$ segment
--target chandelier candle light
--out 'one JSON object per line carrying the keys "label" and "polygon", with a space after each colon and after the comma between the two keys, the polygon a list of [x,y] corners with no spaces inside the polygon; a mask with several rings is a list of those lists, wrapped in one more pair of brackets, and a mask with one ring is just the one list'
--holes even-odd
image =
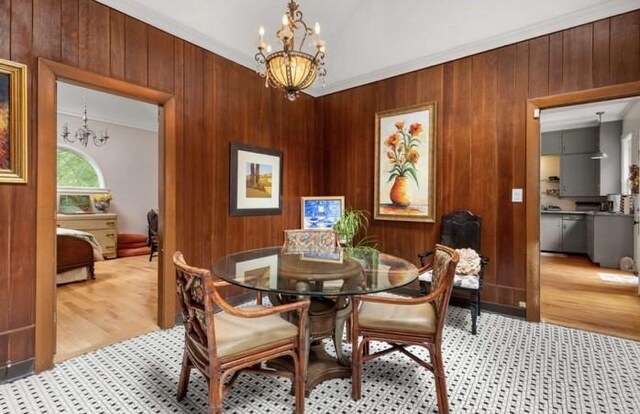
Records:
{"label": "chandelier candle light", "polygon": [[72,144],[78,141],[86,148],[90,137],[96,147],[104,146],[109,138],[107,129],[103,134],[101,131],[99,136],[88,126],[87,107],[86,90],[84,93],[84,109],[82,118],[83,124],[76,131],[73,138],[70,135],[68,124],[65,123],[61,134],[65,142]]}
{"label": "chandelier candle light", "polygon": [[[276,37],[282,44],[282,50],[271,53],[271,46],[264,41],[264,27],[260,27],[259,31],[258,52],[255,56],[258,65],[257,72],[260,76],[265,77],[265,86],[275,87],[284,90],[286,97],[293,102],[298,96],[300,91],[312,85],[318,76],[323,77],[327,74],[324,67],[325,43],[319,36],[321,26],[316,22],[314,31],[304,22],[302,12],[298,10],[299,6],[295,1],[291,0],[288,5],[288,11],[283,15],[282,24],[276,32]],[[314,55],[304,51],[306,38],[314,38],[313,47],[308,47]],[[296,48],[296,36],[301,37],[297,50]]]}

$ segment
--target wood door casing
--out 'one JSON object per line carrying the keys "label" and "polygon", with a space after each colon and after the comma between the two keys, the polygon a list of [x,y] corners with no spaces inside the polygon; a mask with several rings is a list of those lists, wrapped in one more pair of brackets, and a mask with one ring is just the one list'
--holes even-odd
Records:
{"label": "wood door casing", "polygon": [[162,328],[173,326],[175,319],[175,275],[173,271],[171,254],[164,254],[165,251],[172,252],[176,250],[176,206],[176,189],[175,180],[176,160],[175,107],[173,95],[120,80],[41,58],[38,62],[38,117],[39,123],[37,132],[39,148],[37,155],[37,173],[36,262],[35,340],[35,367],[36,373],[52,367],[55,350],[55,259],[56,175],[48,173],[56,169],[56,83],[58,79],[112,93],[157,104],[162,107],[159,137],[160,144],[159,157],[159,207],[163,213],[160,217],[159,230],[160,237],[158,299],[158,325]]}

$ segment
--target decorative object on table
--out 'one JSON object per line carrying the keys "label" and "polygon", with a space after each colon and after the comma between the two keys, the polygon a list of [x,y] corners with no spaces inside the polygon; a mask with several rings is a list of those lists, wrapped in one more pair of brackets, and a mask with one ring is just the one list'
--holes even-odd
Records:
{"label": "decorative object on table", "polygon": [[[295,396],[295,413],[304,413],[306,359],[306,330],[298,327],[307,327],[307,317],[310,301],[307,299],[284,305],[267,307],[235,308],[222,298],[218,290],[231,284],[225,281],[214,281],[209,270],[189,266],[180,252],[175,252],[173,260],[176,271],[177,291],[185,329],[183,357],[176,399],[181,402],[187,394],[191,370],[195,368],[207,378],[208,390],[208,413],[222,413],[223,398],[229,391],[242,371],[290,377]],[[288,371],[262,368],[262,363],[281,357],[291,358],[294,370]],[[298,320],[298,326],[284,319],[284,313],[290,319]]]}
{"label": "decorative object on table", "polygon": [[23,184],[27,183],[27,67],[19,63],[0,59],[0,183]]}
{"label": "decorative object on table", "polygon": [[435,102],[398,109],[384,111],[376,113],[375,140],[375,188],[374,219],[428,222],[435,222],[435,121]]}
{"label": "decorative object on table", "polygon": [[235,216],[280,214],[282,197],[282,152],[278,150],[262,148],[236,143],[231,143],[230,150],[230,215]]}
{"label": "decorative object on table", "polygon": [[332,229],[334,225],[341,217],[344,207],[344,196],[327,196],[323,197],[301,197],[301,221],[302,229],[325,228]]}
{"label": "decorative object on table", "polygon": [[[444,414],[449,412],[444,360],[441,347],[445,321],[452,289],[455,269],[459,255],[452,249],[445,246],[437,245],[429,267],[434,275],[432,283],[433,289],[429,294],[416,297],[373,295],[355,296],[351,316],[353,326],[352,377],[352,400],[360,400],[362,392],[363,364],[373,359],[387,355],[391,352],[399,351],[433,373],[439,412]],[[386,350],[371,352],[370,342],[386,342]],[[427,361],[416,354],[416,347],[428,350],[429,357]],[[416,392],[420,389],[425,386],[419,381],[414,384]]]}
{"label": "decorative object on table", "polygon": [[101,213],[106,213],[112,199],[112,193],[101,193],[99,194],[95,194],[91,196],[96,210]]}
{"label": "decorative object on table", "polygon": [[[490,260],[480,253],[481,229],[481,218],[467,210],[457,210],[443,217],[440,232],[440,239],[439,243],[456,249],[463,254],[459,263],[460,269],[456,268],[453,285],[454,292],[468,296],[472,325],[471,330],[474,336],[477,332],[477,318],[480,314],[480,296],[483,284],[484,269]],[[421,289],[424,293],[431,283],[432,275],[429,270],[419,275]],[[425,265],[433,252],[423,252],[418,254],[421,266]]]}
{"label": "decorative object on table", "polygon": [[329,229],[309,229],[297,230],[284,230],[284,239],[283,252],[287,254],[300,253],[333,253],[339,250],[338,236],[336,231]]}
{"label": "decorative object on table", "polygon": [[[298,96],[300,91],[305,89],[312,85],[318,76],[323,77],[327,74],[324,67],[325,43],[319,36],[321,26],[316,22],[314,30],[307,26],[297,3],[291,0],[288,5],[288,10],[283,16],[281,25],[275,34],[282,46],[282,50],[271,53],[271,46],[264,41],[264,27],[259,27],[258,53],[254,56],[257,63],[257,72],[260,76],[265,77],[265,86],[278,88],[284,90],[286,98],[293,102]],[[313,40],[313,45],[305,45],[306,39]],[[309,50],[312,54],[305,52]]]}
{"label": "decorative object on table", "polygon": [[61,135],[65,142],[72,144],[72,143],[79,142],[83,147],[87,147],[90,138],[93,143],[96,147],[100,147],[106,144],[106,143],[109,138],[107,129],[103,132],[97,133],[89,127],[87,113],[87,103],[86,90],[84,90],[84,106],[82,120],[82,124],[76,131],[72,137],[67,123],[64,124]]}

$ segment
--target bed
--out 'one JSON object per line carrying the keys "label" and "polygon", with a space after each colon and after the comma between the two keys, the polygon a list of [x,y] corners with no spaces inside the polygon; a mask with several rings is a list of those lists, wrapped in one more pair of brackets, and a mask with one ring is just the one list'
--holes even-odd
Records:
{"label": "bed", "polygon": [[94,236],[90,233],[69,229],[57,228],[57,255],[56,259],[57,267],[57,271],[56,283],[61,284],[91,279],[95,278],[94,263],[96,261],[104,260],[102,251]]}

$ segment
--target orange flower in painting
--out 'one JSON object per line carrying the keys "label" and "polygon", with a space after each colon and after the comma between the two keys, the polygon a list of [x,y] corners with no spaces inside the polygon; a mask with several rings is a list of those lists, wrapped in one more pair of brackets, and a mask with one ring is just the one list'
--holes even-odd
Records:
{"label": "orange flower in painting", "polygon": [[408,160],[413,164],[415,165],[418,162],[420,155],[416,149],[415,148],[411,148],[413,149],[410,149],[407,155]]}
{"label": "orange flower in painting", "polygon": [[391,167],[389,171],[389,183],[397,177],[404,177],[408,176],[412,177],[417,184],[419,184],[418,179],[417,164],[420,157],[418,150],[420,143],[420,137],[423,133],[423,128],[421,123],[412,123],[409,128],[405,128],[405,121],[399,121],[394,124],[398,131],[388,136],[384,143],[388,147],[386,153]]}
{"label": "orange flower in painting", "polygon": [[415,123],[411,125],[409,129],[409,134],[413,137],[421,135],[423,133],[423,129],[422,124],[419,123]]}
{"label": "orange flower in painting", "polygon": [[391,134],[385,141],[385,145],[391,147],[395,147],[398,143],[400,139],[399,135],[395,133],[393,134]]}

